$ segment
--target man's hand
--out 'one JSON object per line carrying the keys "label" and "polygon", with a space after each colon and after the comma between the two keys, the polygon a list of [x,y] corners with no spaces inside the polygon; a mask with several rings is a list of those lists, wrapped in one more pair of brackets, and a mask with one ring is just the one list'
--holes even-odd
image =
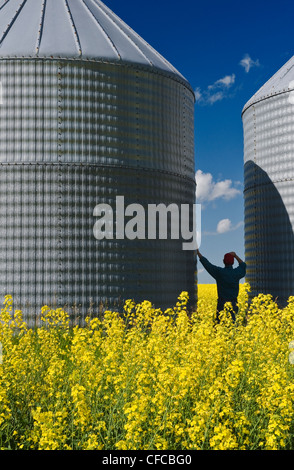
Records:
{"label": "man's hand", "polygon": [[203,257],[202,256],[198,248],[196,251],[196,252],[199,258]]}
{"label": "man's hand", "polygon": [[239,264],[243,262],[238,256],[235,252],[230,252],[230,253],[239,263]]}

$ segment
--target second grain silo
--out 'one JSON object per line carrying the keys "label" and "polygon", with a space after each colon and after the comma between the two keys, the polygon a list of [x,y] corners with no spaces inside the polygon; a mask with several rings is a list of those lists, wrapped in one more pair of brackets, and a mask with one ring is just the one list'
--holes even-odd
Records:
{"label": "second grain silo", "polygon": [[146,299],[163,308],[172,305],[182,290],[188,291],[193,302],[195,286],[195,252],[182,250],[182,239],[114,239],[97,240],[93,235],[95,220],[93,210],[100,202],[114,207],[117,196],[124,196],[125,206],[132,204],[193,204],[195,196],[194,157],[194,93],[186,79],[169,63],[99,0],[0,0],[0,202],[0,293],[13,295],[16,306],[23,306],[27,302],[33,309],[54,301],[58,306],[78,304],[85,310],[91,301],[113,304],[130,297],[138,301]]}
{"label": "second grain silo", "polygon": [[285,305],[289,296],[294,295],[294,237],[293,233],[294,221],[294,72],[294,56],[247,102],[243,110],[245,173],[244,171],[245,227],[245,254],[247,265],[247,281],[251,284],[253,296],[259,293],[272,294],[281,306]]}

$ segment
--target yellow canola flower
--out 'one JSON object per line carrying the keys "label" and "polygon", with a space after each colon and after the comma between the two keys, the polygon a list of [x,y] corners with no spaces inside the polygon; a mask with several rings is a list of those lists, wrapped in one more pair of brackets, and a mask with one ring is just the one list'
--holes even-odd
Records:
{"label": "yellow canola flower", "polygon": [[63,309],[42,308],[40,327],[28,328],[20,310],[13,311],[13,298],[6,295],[0,315],[0,342],[2,346],[2,361],[0,365],[0,440],[2,449],[99,450],[178,450],[209,449],[220,450],[293,449],[292,433],[294,422],[293,400],[294,394],[294,370],[288,355],[294,351],[294,295],[290,298],[287,306],[281,309],[271,296],[262,293],[254,298],[249,298],[250,288],[249,284],[241,284],[238,301],[239,311],[235,325],[226,310],[222,313],[220,325],[214,322],[217,294],[215,285],[199,285],[197,306],[190,310],[187,292],[180,292],[175,306],[163,311],[146,300],[138,304],[131,300],[126,301],[122,312],[107,310],[96,316],[87,317],[83,326],[72,326],[70,315]]}

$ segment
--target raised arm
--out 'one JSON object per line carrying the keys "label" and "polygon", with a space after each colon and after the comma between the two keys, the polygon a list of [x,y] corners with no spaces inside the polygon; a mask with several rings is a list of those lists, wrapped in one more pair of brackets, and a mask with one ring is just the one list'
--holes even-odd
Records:
{"label": "raised arm", "polygon": [[208,259],[200,253],[200,252],[197,248],[196,252],[198,256],[201,263],[209,274],[214,278],[216,279],[217,277],[219,268],[208,261]]}
{"label": "raised arm", "polygon": [[231,252],[231,253],[238,262],[239,264],[242,263],[243,263],[243,261],[235,252]]}

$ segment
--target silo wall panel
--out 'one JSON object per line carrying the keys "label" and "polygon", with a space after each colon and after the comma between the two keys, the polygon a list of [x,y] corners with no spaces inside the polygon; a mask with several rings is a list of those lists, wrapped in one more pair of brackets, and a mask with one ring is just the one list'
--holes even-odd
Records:
{"label": "silo wall panel", "polygon": [[173,305],[180,291],[188,290],[191,300],[195,299],[195,254],[181,249],[183,240],[96,240],[93,234],[95,219],[92,212],[97,204],[107,203],[115,207],[116,196],[125,196],[125,204],[138,203],[147,208],[147,204],[193,204],[195,200],[193,113],[194,98],[191,90],[178,81],[159,73],[154,73],[139,67],[90,62],[24,59],[24,60],[0,60],[0,73],[3,92],[3,103],[0,107],[0,133],[1,201],[0,218],[1,252],[0,256],[2,293],[13,295],[16,305],[30,305],[32,315],[44,304],[68,305],[79,304],[84,315],[91,300],[97,305],[101,303],[117,304],[130,297],[138,301],[147,299],[164,308]]}
{"label": "silo wall panel", "polygon": [[[162,174],[156,177],[152,174],[136,175],[134,171],[87,165],[9,165],[1,163],[1,202],[0,223],[1,245],[1,289],[3,294],[12,293],[16,304],[23,308],[26,304],[33,308],[46,304],[72,307],[74,301],[83,308],[89,307],[91,300],[111,305],[118,304],[126,298],[133,298],[138,301],[150,300],[158,306],[172,306],[181,290],[188,290],[192,296],[195,288],[193,281],[195,264],[190,252],[182,250],[182,239],[152,240],[145,239],[131,240],[96,240],[92,232],[97,219],[92,214],[97,201],[109,204],[115,211],[116,195],[121,195],[131,187],[135,190],[137,185],[146,197],[138,199],[146,210],[148,204],[160,201],[168,206],[172,202],[177,204],[188,203],[196,189],[187,180],[185,185],[177,178]],[[128,195],[125,199],[126,206],[136,201]]]}
{"label": "silo wall panel", "polygon": [[244,157],[245,161],[244,182],[245,222],[245,255],[248,266],[247,279],[252,287],[252,296],[261,292],[272,294],[283,306],[287,301],[288,297],[294,293],[294,246],[293,242],[294,206],[294,171],[293,167],[294,155],[294,109],[290,99],[290,93],[285,92],[260,101],[250,106],[243,114],[244,138]]}

